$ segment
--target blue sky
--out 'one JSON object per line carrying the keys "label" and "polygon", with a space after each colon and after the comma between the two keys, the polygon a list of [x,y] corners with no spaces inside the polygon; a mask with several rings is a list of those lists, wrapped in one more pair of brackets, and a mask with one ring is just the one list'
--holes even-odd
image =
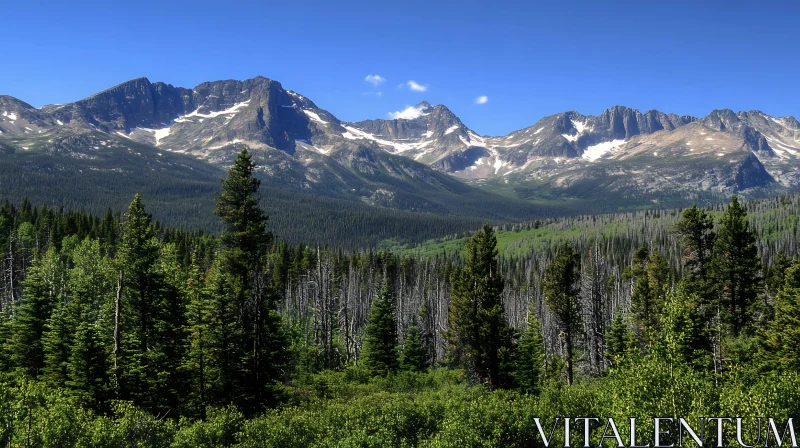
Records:
{"label": "blue sky", "polygon": [[[32,2],[3,2],[0,34],[3,50],[0,72],[0,93],[15,96],[36,106],[73,101],[138,76],[189,88],[203,81],[267,76],[308,97],[345,121],[380,118],[423,100],[445,104],[480,134],[501,135],[530,125],[544,116],[568,110],[595,115],[614,105],[702,116],[717,108],[758,109],[775,116],[800,115],[797,77],[800,72],[800,2],[684,1],[484,1],[313,1],[193,2]],[[374,85],[364,78],[375,74],[386,80]],[[415,90],[408,87],[411,79],[420,85]]]}

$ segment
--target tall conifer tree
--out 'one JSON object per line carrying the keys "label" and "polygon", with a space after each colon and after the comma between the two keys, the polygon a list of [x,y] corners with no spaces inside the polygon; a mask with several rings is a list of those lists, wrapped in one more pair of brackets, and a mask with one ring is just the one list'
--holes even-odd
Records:
{"label": "tall conifer tree", "polygon": [[737,335],[748,328],[752,320],[753,311],[752,307],[757,304],[759,290],[761,265],[756,244],[755,234],[750,230],[746,212],[734,195],[728,209],[721,219],[717,237],[714,242],[714,277],[720,287],[720,296],[723,320],[732,334]]}
{"label": "tall conifer tree", "polygon": [[535,310],[531,309],[528,314],[529,315],[526,329],[521,336],[517,347],[516,362],[516,370],[514,373],[516,384],[524,391],[530,393],[537,393],[541,387],[544,374],[545,362],[545,354],[544,339],[538,317]]}
{"label": "tall conifer tree", "polygon": [[712,278],[711,265],[715,235],[713,231],[713,220],[705,211],[693,205],[682,213],[680,220],[676,223],[673,230],[679,237],[683,252],[684,270],[684,277],[682,281],[692,291],[700,296],[706,304],[712,302],[715,293],[715,289]]}
{"label": "tall conifer tree", "polygon": [[[221,294],[219,308],[235,312],[227,315],[217,324],[223,327],[238,325],[241,331],[228,335],[218,334],[217,344],[227,346],[231,351],[218,367],[226,371],[221,374],[229,379],[229,384],[217,390],[223,402],[233,402],[247,413],[256,412],[275,398],[275,386],[283,379],[288,361],[287,343],[280,317],[276,311],[275,294],[270,284],[271,274],[268,270],[267,257],[273,236],[267,229],[267,216],[259,206],[257,193],[260,183],[254,176],[256,166],[246,148],[239,154],[222,185],[222,192],[217,198],[215,212],[225,225],[221,239],[222,246],[219,256],[217,284],[215,293]],[[232,317],[236,319],[235,323],[229,321]]]}
{"label": "tall conifer tree", "polygon": [[426,371],[429,367],[429,361],[425,346],[423,344],[418,324],[414,323],[409,328],[403,346],[402,355],[400,359],[400,365],[402,369],[410,371],[421,372]]}
{"label": "tall conifer tree", "polygon": [[13,334],[11,338],[9,349],[11,365],[33,377],[40,375],[45,365],[45,350],[43,344],[43,337],[46,332],[48,323],[54,310],[62,299],[65,285],[64,270],[60,257],[55,248],[51,248],[29,268],[24,285],[24,291],[23,296],[16,310],[16,315],[11,326]]}
{"label": "tall conifer tree", "polygon": [[491,388],[501,387],[501,349],[510,346],[510,334],[501,297],[504,286],[504,282],[498,270],[496,240],[493,229],[485,224],[467,243],[465,264],[461,268],[454,270],[451,276],[452,298],[449,310],[449,328],[446,336],[449,354],[454,362],[466,367],[469,373],[479,382],[487,382]]}
{"label": "tall conifer tree", "polygon": [[139,405],[159,415],[173,410],[177,402],[178,391],[173,387],[175,376],[179,374],[176,368],[169,334],[172,329],[170,307],[175,292],[165,280],[163,270],[159,263],[160,247],[150,215],[145,212],[141,197],[137,193],[125,216],[116,261],[119,278],[118,288],[119,310],[114,319],[120,321],[116,329],[119,345],[117,360],[118,371],[114,372],[121,398],[131,399]]}
{"label": "tall conifer tree", "polygon": [[394,300],[390,289],[389,280],[385,279],[380,293],[372,305],[365,333],[365,337],[361,354],[363,367],[372,375],[385,375],[398,369],[398,355],[396,321],[394,306]]}
{"label": "tall conifer tree", "polygon": [[580,288],[579,282],[580,278],[580,261],[578,254],[574,252],[571,244],[565,244],[558,251],[555,257],[546,269],[543,281],[543,292],[547,304],[554,316],[564,336],[567,370],[567,381],[570,386],[573,382],[573,368],[575,344],[582,327],[582,319],[581,315],[582,309],[579,298]]}

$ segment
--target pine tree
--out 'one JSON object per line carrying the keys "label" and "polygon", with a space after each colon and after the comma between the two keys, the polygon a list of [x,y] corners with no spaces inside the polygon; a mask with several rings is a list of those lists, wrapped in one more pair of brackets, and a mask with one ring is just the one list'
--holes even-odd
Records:
{"label": "pine tree", "polygon": [[734,195],[727,211],[721,219],[717,237],[714,242],[714,275],[722,291],[721,300],[723,323],[727,324],[729,331],[736,336],[748,328],[752,320],[753,305],[757,304],[761,268],[755,236],[746,219],[747,214]]}
{"label": "pine tree", "polygon": [[631,310],[636,318],[637,322],[643,329],[646,332],[652,329],[656,305],[650,285],[647,268],[647,264],[649,256],[649,251],[646,246],[642,246],[634,252],[631,266],[626,266],[623,277],[634,282],[634,286],[631,296]]}
{"label": "pine tree", "polygon": [[789,257],[787,257],[785,251],[778,251],[772,264],[765,270],[764,281],[767,288],[767,292],[770,297],[774,297],[785,284],[786,272],[793,264],[793,260]]}
{"label": "pine tree", "polygon": [[545,366],[544,339],[538,319],[535,310],[530,309],[526,330],[522,334],[516,349],[516,368],[514,374],[514,378],[516,383],[521,390],[527,393],[538,393],[542,384]]}
{"label": "pine tree", "polygon": [[12,325],[13,334],[9,347],[11,365],[33,377],[38,377],[45,365],[45,352],[42,339],[53,311],[62,299],[64,287],[64,268],[55,248],[51,248],[47,253],[33,264],[28,271],[27,277],[24,283],[24,293],[16,312]]}
{"label": "pine tree", "polygon": [[224,335],[217,330],[217,344],[226,347],[231,351],[218,360],[218,367],[224,371],[219,373],[229,381],[223,388],[216,391],[223,404],[234,402],[246,415],[259,411],[264,405],[274,401],[276,385],[284,378],[288,359],[288,345],[276,307],[276,294],[269,282],[273,278],[266,265],[273,235],[266,229],[267,217],[259,206],[257,195],[260,182],[254,178],[255,164],[245,148],[238,156],[223,182],[221,194],[217,197],[215,213],[224,224],[215,290],[219,296],[218,309],[225,312],[219,318],[219,326],[226,328],[237,325],[242,331]]}
{"label": "pine tree", "polygon": [[669,266],[666,259],[658,252],[654,251],[650,256],[647,267],[650,286],[651,291],[656,302],[657,314],[660,313],[663,303],[670,288],[670,282],[671,274]]}
{"label": "pine tree", "polygon": [[61,301],[55,307],[45,326],[44,332],[42,336],[42,345],[44,356],[44,364],[42,370],[42,378],[50,387],[64,387],[68,377],[67,369],[71,351],[73,333],[78,322],[70,316],[70,307],[68,303]]}
{"label": "pine tree", "polygon": [[472,377],[479,382],[488,382],[490,388],[502,387],[500,350],[510,345],[510,335],[501,298],[504,282],[498,270],[496,240],[493,229],[485,224],[467,243],[465,265],[459,269],[454,270],[451,276],[452,298],[449,310],[449,327],[446,336],[450,358],[454,363],[464,366]]}
{"label": "pine tree", "polygon": [[626,320],[622,313],[617,313],[612,320],[611,326],[606,336],[606,347],[605,355],[612,363],[612,365],[619,365],[627,358],[634,356],[638,353],[637,338],[635,333]]}
{"label": "pine tree", "polygon": [[774,309],[772,301],[778,293],[786,284],[786,272],[793,266],[793,260],[786,256],[785,252],[779,251],[776,255],[772,264],[768,266],[764,265],[763,270],[763,277],[765,286],[765,290],[763,306],[766,320],[771,320],[774,316]]}
{"label": "pine tree", "polygon": [[626,268],[623,276],[632,279],[635,285],[631,297],[631,310],[637,324],[642,330],[648,344],[657,334],[666,293],[669,286],[669,269],[663,257],[657,252],[650,253],[646,246],[642,246],[634,253],[632,265]]}
{"label": "pine tree", "polygon": [[130,399],[154,414],[169,412],[176,401],[176,392],[171,386],[173,377],[178,374],[172,361],[172,357],[164,343],[169,317],[168,306],[169,296],[174,293],[166,282],[159,265],[159,244],[155,237],[155,231],[150,215],[146,213],[140,195],[137,194],[126,213],[116,259],[117,267],[121,280],[119,284],[120,304],[119,326],[120,350],[118,354],[119,370],[116,374],[121,398]]}
{"label": "pine tree", "polygon": [[421,335],[418,327],[415,322],[409,327],[403,347],[403,351],[400,360],[400,368],[407,371],[422,372],[428,370],[429,364],[427,353],[421,339]]}
{"label": "pine tree", "polygon": [[775,317],[766,326],[757,333],[758,345],[758,353],[757,358],[761,369],[769,371],[797,371],[800,367],[800,290],[792,287],[780,289],[774,301]]}
{"label": "pine tree", "polygon": [[705,319],[701,310],[702,297],[689,291],[685,285],[680,285],[677,289],[668,293],[664,311],[663,332],[661,340],[661,347],[656,347],[671,364],[682,364],[691,366],[699,370],[707,368],[710,363],[711,344]]}
{"label": "pine tree", "polygon": [[0,312],[0,372],[6,372],[12,369],[10,349],[10,343],[12,335],[12,326],[13,322],[7,313],[7,309],[2,309]]}
{"label": "pine tree", "polygon": [[108,310],[112,303],[113,293],[113,269],[111,261],[101,255],[100,241],[86,239],[75,248],[72,255],[74,266],[69,272],[68,277],[70,299],[67,309],[68,324],[72,331],[66,371],[67,379],[65,384],[96,410],[107,410],[106,402],[110,397],[111,384],[108,374],[110,367],[108,360],[111,352],[113,328]]}
{"label": "pine tree", "polygon": [[157,275],[161,282],[156,312],[157,316],[154,334],[154,363],[160,371],[161,383],[158,391],[159,405],[161,409],[173,410],[179,408],[185,394],[186,382],[185,372],[181,368],[185,354],[186,342],[186,302],[185,304],[187,278],[179,260],[179,255],[175,243],[161,244],[157,269]]}
{"label": "pine tree", "polygon": [[573,363],[575,342],[582,329],[581,304],[579,298],[580,262],[578,255],[574,252],[571,244],[567,243],[559,249],[555,257],[546,268],[543,283],[543,291],[547,305],[555,317],[558,325],[563,333],[566,351],[567,378],[568,386],[573,384]]}
{"label": "pine tree", "polygon": [[[219,257],[207,273],[206,293],[208,297],[210,312],[207,331],[209,356],[204,376],[215,379],[209,383],[207,400],[212,404],[222,406],[244,403],[246,399],[242,376],[246,374],[242,366],[246,348],[245,328],[241,325],[240,306],[232,298],[235,292],[220,266]],[[196,322],[196,318],[191,316],[190,325]],[[194,335],[190,335],[190,340],[194,340]],[[197,304],[193,300],[192,307]],[[195,357],[200,353],[192,353]],[[203,300],[199,297],[194,300]]]}
{"label": "pine tree", "polygon": [[186,312],[187,332],[187,344],[184,361],[182,368],[187,374],[189,391],[186,398],[188,409],[195,415],[205,418],[205,412],[209,402],[210,377],[208,364],[211,359],[211,347],[212,303],[206,289],[205,282],[201,269],[197,266],[195,254],[195,260],[190,267],[186,286],[188,301]]}
{"label": "pine tree", "polygon": [[230,273],[242,278],[242,284],[249,288],[251,278],[261,266],[262,258],[267,252],[273,238],[266,226],[268,218],[260,208],[257,197],[260,181],[253,176],[256,166],[247,150],[245,148],[238,156],[222,183],[222,192],[217,196],[215,214],[220,217],[225,226],[221,238],[226,266]]}
{"label": "pine tree", "polygon": [[380,293],[373,304],[367,324],[361,355],[362,364],[367,372],[371,375],[384,376],[388,373],[397,371],[398,365],[396,321],[394,307],[394,300],[391,293],[388,279],[385,279]]}
{"label": "pine tree", "polygon": [[674,228],[674,232],[679,236],[683,251],[684,271],[684,277],[681,281],[702,298],[704,303],[710,303],[713,299],[715,290],[711,275],[712,250],[714,245],[713,220],[705,211],[694,206],[685,210]]}
{"label": "pine tree", "polygon": [[103,342],[102,327],[99,323],[82,321],[75,329],[67,366],[67,379],[65,385],[75,391],[76,395],[84,402],[89,403],[90,407],[96,411],[108,411],[107,403],[110,396],[110,381],[108,376],[107,351]]}

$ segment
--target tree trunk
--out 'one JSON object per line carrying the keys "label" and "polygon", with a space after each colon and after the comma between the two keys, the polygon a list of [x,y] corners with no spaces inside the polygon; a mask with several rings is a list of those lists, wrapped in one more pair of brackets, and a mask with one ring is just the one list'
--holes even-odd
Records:
{"label": "tree trunk", "polygon": [[114,333],[113,335],[114,341],[114,347],[112,352],[113,358],[113,370],[115,393],[116,398],[120,400],[120,392],[119,369],[118,363],[120,340],[120,308],[121,294],[123,279],[123,271],[120,271],[116,290],[115,301]]}
{"label": "tree trunk", "polygon": [[573,349],[572,332],[568,330],[565,334],[567,355],[566,354],[567,370],[567,381],[569,387],[573,384]]}

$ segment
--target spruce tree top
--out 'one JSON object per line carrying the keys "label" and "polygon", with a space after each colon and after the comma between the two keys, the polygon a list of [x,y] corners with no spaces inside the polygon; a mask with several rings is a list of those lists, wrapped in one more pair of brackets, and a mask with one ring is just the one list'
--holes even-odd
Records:
{"label": "spruce tree top", "polygon": [[268,217],[260,208],[257,193],[261,182],[252,176],[256,166],[247,150],[243,149],[238,156],[222,183],[222,192],[217,197],[215,214],[221,218],[225,226],[222,236],[222,244],[229,248],[237,248],[254,255],[262,254],[267,248],[271,241],[271,235],[267,230],[266,225]]}
{"label": "spruce tree top", "polygon": [[482,231],[478,231],[467,243],[467,251],[465,267],[468,269],[470,274],[490,279],[491,287],[502,290],[504,283],[498,272],[496,258],[498,254],[496,237],[491,226],[484,224]]}
{"label": "spruce tree top", "polygon": [[137,193],[126,214],[122,229],[120,251],[119,255],[126,269],[132,272],[143,272],[150,269],[154,259],[158,256],[158,244],[155,238],[155,232],[153,228],[151,216],[145,211],[141,196]]}

